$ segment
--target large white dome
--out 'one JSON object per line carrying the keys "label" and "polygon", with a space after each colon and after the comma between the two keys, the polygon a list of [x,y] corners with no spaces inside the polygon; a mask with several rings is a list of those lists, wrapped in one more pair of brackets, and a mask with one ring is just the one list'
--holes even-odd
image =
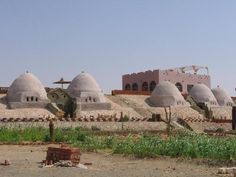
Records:
{"label": "large white dome", "polygon": [[217,101],[220,106],[233,106],[234,102],[233,104],[233,101],[228,93],[223,88],[219,87],[212,89],[212,91]]}
{"label": "large white dome", "polygon": [[72,81],[67,90],[70,95],[74,97],[79,97],[81,92],[101,92],[101,90],[98,84],[94,78],[88,73],[86,72],[82,72],[82,73],[75,77]]}
{"label": "large white dome", "polygon": [[202,84],[198,84],[196,85],[190,90],[189,94],[194,100],[195,101],[198,103],[206,103],[213,106],[217,106],[218,104],[216,99],[214,95],[210,89],[206,85]]}
{"label": "large white dome", "polygon": [[72,81],[67,90],[67,91],[71,97],[78,98],[80,102],[91,102],[93,99],[93,102],[105,102],[105,99],[101,89],[96,81],[90,74],[86,72],[82,72],[82,73],[75,77]]}
{"label": "large white dome", "polygon": [[187,105],[187,104],[180,92],[175,85],[170,82],[166,81],[163,81],[158,84],[152,93],[150,99],[153,104],[158,107],[173,106]]}
{"label": "large white dome", "polygon": [[25,107],[21,105],[18,103],[26,103],[30,106],[29,104],[40,104],[43,102],[47,102],[48,100],[46,92],[43,85],[42,84],[38,79],[38,78],[31,73],[27,73],[20,75],[12,84],[9,88],[7,95],[7,99],[10,105],[13,104],[16,106],[10,106],[13,107]]}

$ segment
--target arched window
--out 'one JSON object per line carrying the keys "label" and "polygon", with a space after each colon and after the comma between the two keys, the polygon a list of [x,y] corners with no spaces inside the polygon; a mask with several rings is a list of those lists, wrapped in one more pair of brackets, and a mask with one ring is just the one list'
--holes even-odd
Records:
{"label": "arched window", "polygon": [[138,84],[136,83],[135,82],[132,86],[132,90],[134,91],[138,91]]}
{"label": "arched window", "polygon": [[178,82],[175,84],[179,91],[182,92],[183,92],[183,88],[181,83]]}
{"label": "arched window", "polygon": [[131,88],[130,84],[126,84],[125,86],[125,90],[129,90],[127,91],[131,90]]}
{"label": "arched window", "polygon": [[153,80],[150,84],[150,89],[151,93],[155,88],[156,86],[156,82],[154,81]]}
{"label": "arched window", "polygon": [[148,83],[146,82],[145,81],[142,85],[142,91],[148,91]]}

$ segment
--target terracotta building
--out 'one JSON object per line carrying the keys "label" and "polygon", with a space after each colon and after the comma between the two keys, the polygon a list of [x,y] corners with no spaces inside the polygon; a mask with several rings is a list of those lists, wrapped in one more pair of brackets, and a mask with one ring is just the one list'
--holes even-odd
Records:
{"label": "terracotta building", "polygon": [[[207,67],[203,67],[194,65],[193,66],[183,67],[171,69],[163,70],[155,70],[151,71],[151,70],[143,72],[128,74],[122,76],[122,84],[123,90],[144,91],[148,91],[152,92],[156,86],[158,84],[162,81],[168,81],[176,85],[180,92],[184,93],[188,93],[193,86],[197,84],[204,84],[208,87],[211,88],[211,79]],[[204,68],[205,72],[206,73],[200,72],[200,69],[202,72]]]}

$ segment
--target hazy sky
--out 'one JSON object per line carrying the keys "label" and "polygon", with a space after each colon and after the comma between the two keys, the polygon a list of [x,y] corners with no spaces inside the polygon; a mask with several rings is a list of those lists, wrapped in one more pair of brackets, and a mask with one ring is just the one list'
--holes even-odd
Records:
{"label": "hazy sky", "polygon": [[236,77],[236,0],[230,0],[0,0],[0,86],[8,86],[19,75],[28,70],[35,74],[46,86],[52,86],[52,82],[63,77],[68,80],[72,79],[83,70],[90,72],[95,78],[107,94],[112,89],[121,89],[121,74],[160,68],[162,69],[195,64],[208,66],[212,77],[212,86],[220,85],[225,87],[231,94],[235,96]]}

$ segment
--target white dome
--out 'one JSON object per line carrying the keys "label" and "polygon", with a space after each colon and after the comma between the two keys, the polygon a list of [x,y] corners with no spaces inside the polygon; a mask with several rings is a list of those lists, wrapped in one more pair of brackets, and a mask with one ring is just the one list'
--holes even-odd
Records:
{"label": "white dome", "polygon": [[81,92],[101,92],[101,90],[95,79],[88,73],[86,72],[82,72],[82,73],[75,77],[72,81],[67,90],[69,93],[70,94],[75,97],[79,97]]}
{"label": "white dome", "polygon": [[196,85],[190,90],[189,94],[194,100],[195,101],[198,103],[206,103],[213,106],[217,106],[218,104],[216,99],[211,90],[206,85],[202,84],[198,84]]}
{"label": "white dome", "polygon": [[233,104],[233,101],[228,93],[223,88],[219,87],[218,87],[214,89],[212,89],[212,91],[217,101],[220,106],[233,106],[234,102]]}
{"label": "white dome", "polygon": [[88,102],[85,100],[89,100],[93,99],[95,103],[96,102],[105,102],[105,99],[101,89],[96,81],[90,74],[86,72],[82,72],[82,73],[75,77],[72,81],[67,90],[67,91],[71,97],[77,98],[81,98],[79,100],[82,102]]}
{"label": "white dome", "polygon": [[[37,77],[30,73],[26,73],[21,75],[12,83],[8,90],[7,97],[9,103],[20,103],[35,104],[36,102],[39,104],[41,104],[43,102],[47,102],[48,100],[46,92],[43,85],[42,84],[38,79]],[[23,107],[21,106],[19,105],[19,107]]]}
{"label": "white dome", "polygon": [[175,85],[170,82],[167,81],[163,81],[158,84],[154,90],[151,95],[150,100],[154,105],[158,107],[173,106],[187,105],[187,104],[180,92]]}

